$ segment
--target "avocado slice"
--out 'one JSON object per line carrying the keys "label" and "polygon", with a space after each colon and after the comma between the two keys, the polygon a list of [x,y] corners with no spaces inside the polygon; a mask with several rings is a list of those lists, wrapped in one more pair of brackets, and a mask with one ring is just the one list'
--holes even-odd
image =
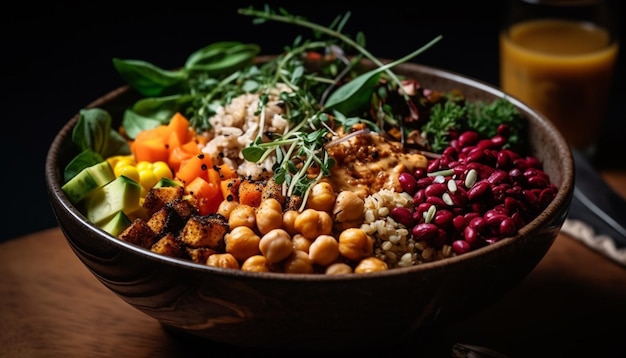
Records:
{"label": "avocado slice", "polygon": [[113,169],[107,161],[104,161],[89,167],[85,168],[63,185],[62,189],[72,203],[76,204],[87,196],[92,191],[101,187],[115,179],[115,175]]}
{"label": "avocado slice", "polygon": [[179,186],[182,184],[181,183],[173,179],[168,178],[166,177],[162,177],[155,185],[154,187],[157,188],[162,187],[166,187]]}
{"label": "avocado slice", "polygon": [[99,227],[112,218],[117,212],[121,211],[129,217],[140,208],[141,185],[135,181],[123,175],[116,178],[107,184],[91,192],[83,200],[83,207],[88,220]]}
{"label": "avocado slice", "polygon": [[100,227],[103,230],[116,237],[123,231],[132,223],[129,217],[122,211],[119,211],[113,215],[109,220],[104,222]]}

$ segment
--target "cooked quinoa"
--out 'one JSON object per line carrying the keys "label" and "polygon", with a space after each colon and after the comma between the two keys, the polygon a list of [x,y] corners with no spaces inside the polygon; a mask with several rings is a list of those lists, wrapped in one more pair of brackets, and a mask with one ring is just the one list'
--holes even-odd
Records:
{"label": "cooked quinoa", "polygon": [[410,234],[409,229],[388,215],[394,207],[404,207],[413,210],[413,199],[408,193],[395,191],[388,189],[383,189],[365,198],[364,215],[364,221],[360,228],[375,239],[374,248],[374,255],[385,262],[390,268],[411,266],[452,256],[451,246],[447,245],[438,250],[430,246],[425,242],[416,242]]}

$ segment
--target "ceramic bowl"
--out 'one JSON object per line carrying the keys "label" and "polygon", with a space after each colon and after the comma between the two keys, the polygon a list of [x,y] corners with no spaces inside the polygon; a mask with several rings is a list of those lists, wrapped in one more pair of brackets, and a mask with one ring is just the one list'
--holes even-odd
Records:
{"label": "ceramic bowl", "polygon": [[[542,259],[551,246],[567,215],[573,191],[574,172],[571,152],[560,134],[546,118],[512,97],[512,102],[529,121],[529,141],[533,155],[543,162],[544,169],[558,188],[556,197],[539,216],[521,229],[517,235],[465,254],[434,262],[364,275],[314,275],[255,273],[211,267],[163,256],[121,241],[90,224],[77,208],[72,205],[61,189],[62,170],[72,157],[71,132],[79,116],[69,120],[56,136],[47,155],[45,170],[50,202],[69,245],[88,270],[105,286],[127,303],[161,323],[168,331],[230,345],[258,348],[351,348],[391,344],[433,326],[453,323],[488,306],[521,281]],[[417,78],[422,85],[446,91],[458,88],[469,100],[492,100],[505,95],[501,90],[480,81],[440,69],[409,63],[394,68],[396,72]],[[124,109],[138,98],[126,87],[120,87],[96,100],[87,107],[102,107],[119,119]]]}

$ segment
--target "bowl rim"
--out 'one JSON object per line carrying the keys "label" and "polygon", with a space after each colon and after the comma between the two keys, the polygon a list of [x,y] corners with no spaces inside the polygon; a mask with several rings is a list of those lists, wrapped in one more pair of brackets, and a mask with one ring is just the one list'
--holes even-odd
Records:
{"label": "bowl rim", "polygon": [[[63,143],[71,134],[73,128],[79,117],[78,113],[65,123],[55,136],[47,153],[45,164],[46,183],[50,200],[54,200],[76,220],[80,225],[93,231],[98,237],[114,247],[129,251],[152,261],[200,272],[209,273],[227,278],[231,277],[266,280],[341,282],[347,280],[368,280],[403,275],[436,269],[444,270],[449,267],[468,261],[489,252],[499,250],[516,242],[531,234],[531,228],[544,225],[565,205],[573,193],[574,179],[574,163],[571,150],[553,123],[540,113],[519,100],[493,85],[478,79],[452,71],[432,66],[411,62],[396,65],[396,68],[415,71],[461,84],[497,97],[506,98],[527,116],[535,117],[537,125],[544,127],[549,134],[550,138],[554,138],[557,150],[562,162],[563,169],[560,186],[555,197],[542,213],[519,229],[517,235],[505,238],[493,243],[460,255],[407,267],[401,267],[365,274],[356,274],[334,275],[267,272],[252,272],[214,267],[187,260],[162,255],[133,244],[125,242],[94,226],[88,220],[69,200],[61,188],[61,179],[57,170],[58,153]],[[99,107],[132,90],[126,84],[114,89],[89,103],[85,108]],[[271,56],[259,56],[260,60]],[[72,240],[65,235],[67,241]]]}

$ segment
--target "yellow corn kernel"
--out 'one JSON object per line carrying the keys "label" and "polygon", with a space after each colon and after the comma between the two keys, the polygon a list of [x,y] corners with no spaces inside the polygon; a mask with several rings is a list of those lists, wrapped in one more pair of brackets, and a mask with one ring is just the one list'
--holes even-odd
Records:
{"label": "yellow corn kernel", "polygon": [[173,175],[172,171],[168,165],[168,164],[162,161],[158,161],[158,162],[153,163],[153,171],[158,179],[165,177],[169,179],[173,179]]}
{"label": "yellow corn kernel", "polygon": [[123,175],[139,183],[140,181],[140,174],[136,167],[131,165],[125,164],[120,165],[119,162],[114,169],[115,176],[118,177],[122,175]]}

